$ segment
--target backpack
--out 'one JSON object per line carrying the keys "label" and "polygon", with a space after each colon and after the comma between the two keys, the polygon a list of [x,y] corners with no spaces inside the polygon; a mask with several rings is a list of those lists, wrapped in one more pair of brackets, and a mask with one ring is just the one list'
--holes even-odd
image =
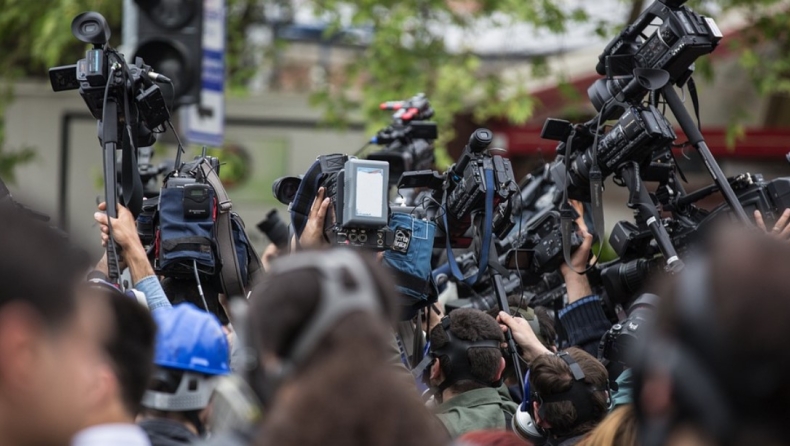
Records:
{"label": "backpack", "polygon": [[153,216],[144,212],[139,223],[154,229],[154,267],[158,275],[186,279],[207,278],[217,291],[229,296],[246,296],[249,288],[262,278],[263,270],[259,256],[250,242],[242,220],[232,209],[232,204],[217,174],[218,162],[216,158],[203,156],[191,162],[183,164],[165,178],[158,200],[157,209]]}

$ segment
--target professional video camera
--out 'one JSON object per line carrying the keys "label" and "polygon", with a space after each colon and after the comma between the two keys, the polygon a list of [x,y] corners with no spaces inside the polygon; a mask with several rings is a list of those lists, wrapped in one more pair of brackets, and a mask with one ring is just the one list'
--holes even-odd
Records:
{"label": "professional video camera", "polygon": [[[589,275],[593,286],[599,286],[608,306],[613,309],[616,305],[627,306],[637,293],[643,290],[648,279],[661,272],[660,249],[650,230],[628,221],[621,221],[615,224],[609,239],[610,245],[618,256],[618,260],[601,265]],[[718,186],[713,184],[689,194],[680,195],[670,202],[664,204],[665,208],[672,209],[673,218],[663,220],[663,226],[667,229],[671,242],[681,257],[702,241],[714,225],[726,218],[732,218],[732,209],[725,202],[709,212],[695,207],[695,203],[719,191]],[[746,173],[729,178],[728,182],[737,194],[740,203],[751,215],[756,210],[760,211],[768,225],[773,225],[785,209],[790,208],[790,178],[786,177],[765,181],[762,176]]]}
{"label": "professional video camera", "polygon": [[[132,65],[127,64],[122,55],[108,45],[111,34],[109,25],[101,14],[94,12],[86,12],[76,16],[72,22],[72,32],[77,39],[94,46],[86,52],[86,57],[73,65],[51,68],[49,74],[53,91],[60,91],[78,89],[93,117],[99,121],[99,134],[104,156],[103,164],[105,199],[108,217],[117,217],[116,204],[119,198],[116,171],[116,149],[122,149],[122,191],[121,202],[136,216],[141,212],[143,197],[143,185],[138,171],[137,146],[152,146],[156,140],[153,132],[169,121],[170,114],[161,91],[154,82],[172,82],[168,78],[156,73],[138,57]],[[110,239],[107,244],[107,252],[110,281],[119,281],[118,260],[110,226]]]}
{"label": "professional video camera", "polygon": [[[473,224],[472,219],[473,215],[484,214],[485,223],[482,228],[501,238],[506,236],[514,226],[512,210],[515,195],[519,190],[515,179],[510,161],[500,155],[491,153],[487,150],[493,139],[492,131],[485,129],[478,129],[471,136],[459,161],[442,174],[432,171],[404,172],[398,184],[399,189],[423,187],[434,190],[430,199],[423,203],[427,217],[435,221],[446,237],[446,241],[453,247],[466,248],[471,244],[473,237],[468,233]],[[492,236],[488,236],[488,241],[483,241],[482,248],[487,251]]]}
{"label": "professional video camera", "polygon": [[383,150],[369,154],[368,159],[388,162],[390,167],[390,185],[395,185],[404,172],[427,170],[432,168],[434,163],[434,150],[433,144],[438,135],[437,125],[433,122],[426,121],[434,115],[434,111],[425,95],[421,93],[407,100],[385,102],[380,105],[381,110],[395,110],[391,125],[379,131],[376,136],[371,139],[372,143],[385,147]]}
{"label": "professional video camera", "polygon": [[[574,127],[569,122],[550,118],[546,122],[541,136],[545,139],[560,141],[558,151],[562,158],[553,164],[551,170],[554,181],[567,190],[569,198],[587,202],[591,200],[590,191],[590,176],[595,161],[603,178],[618,172],[620,167],[627,162],[648,163],[654,151],[667,147],[676,139],[676,135],[667,119],[655,106],[629,106],[629,109],[612,129],[594,146],[595,138],[589,124]],[[573,139],[566,143],[570,135]]]}
{"label": "professional video camera", "polygon": [[392,246],[395,236],[387,227],[389,220],[389,163],[382,161],[363,160],[341,154],[321,155],[303,177],[287,177],[276,180],[273,185],[273,191],[276,198],[290,207],[297,234],[304,228],[314,199],[320,187],[326,188],[325,196],[331,200],[331,205],[327,213],[324,226],[325,237],[330,243],[379,250],[384,250]]}
{"label": "professional video camera", "polygon": [[[595,82],[588,90],[588,95],[596,110],[601,111],[605,104],[609,104],[605,119],[619,116],[624,110],[623,104],[639,103],[648,91],[663,87],[668,82],[682,87],[690,78],[694,70],[693,65],[698,58],[714,51],[723,36],[714,20],[700,15],[683,5],[687,0],[657,0],[646,9],[634,23],[625,28],[618,37],[611,41],[600,56],[595,70],[606,77]],[[645,30],[657,19],[661,21],[656,30],[649,38],[643,38]]]}
{"label": "professional video camera", "polygon": [[[631,193],[628,205],[637,212],[637,226],[651,230],[670,271],[678,272],[683,265],[658,214],[655,202],[641,183],[655,175],[656,155],[671,153],[669,148],[677,136],[668,121],[656,107],[660,95],[664,98],[691,142],[700,154],[727,202],[741,220],[748,220],[739,202],[705,143],[699,130],[675,90],[675,86],[689,85],[693,101],[697,105],[696,91],[689,81],[697,58],[714,50],[723,36],[714,21],[699,15],[683,5],[684,1],[658,0],[606,47],[595,69],[607,78],[598,81],[587,91],[599,115],[584,125],[569,125],[566,121],[548,120],[543,133],[544,138],[560,141],[558,151],[560,156],[551,169],[556,182],[562,184],[567,197],[591,202],[594,225],[601,230],[603,226],[602,196],[604,179],[615,173],[616,183],[627,187]],[[562,213],[563,241],[570,241],[572,217],[565,206]],[[601,132],[601,124],[610,118],[619,118],[618,124],[604,136]],[[662,21],[654,33],[644,41],[643,32],[656,19]],[[674,176],[675,163],[664,163],[670,171],[658,169],[659,175]],[[643,104],[642,100],[648,92],[652,92],[650,104]],[[676,192],[662,184],[663,192]],[[570,252],[568,247],[563,247],[566,259]]]}
{"label": "professional video camera", "polygon": [[[124,106],[118,112],[136,136],[135,142],[140,146],[149,146],[156,142],[152,130],[164,124],[170,117],[162,92],[154,82],[171,82],[165,76],[156,73],[138,57],[132,65],[128,65],[121,54],[107,44],[111,34],[109,26],[102,14],[94,12],[86,12],[76,16],[72,23],[72,33],[82,42],[93,44],[94,48],[87,51],[85,59],[78,60],[77,64],[52,68],[48,71],[54,92],[78,89],[94,118],[104,122],[105,118],[116,119],[116,116],[107,114],[104,107],[111,101]],[[118,126],[118,138],[126,131]]]}

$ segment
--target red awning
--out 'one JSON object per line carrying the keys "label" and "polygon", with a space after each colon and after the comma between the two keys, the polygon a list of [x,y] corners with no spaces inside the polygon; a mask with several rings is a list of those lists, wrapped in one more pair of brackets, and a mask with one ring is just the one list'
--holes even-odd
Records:
{"label": "red awning", "polygon": [[[737,141],[734,147],[728,147],[726,140],[726,129],[716,128],[702,130],[706,140],[714,156],[725,158],[744,158],[785,159],[786,154],[790,151],[790,129],[749,129],[743,138]],[[540,135],[542,128],[531,126],[510,126],[500,125],[492,125],[492,129],[497,135],[505,138],[510,156],[543,154],[547,159],[553,159],[557,143],[541,139]],[[679,143],[687,139],[682,131],[676,129]]]}

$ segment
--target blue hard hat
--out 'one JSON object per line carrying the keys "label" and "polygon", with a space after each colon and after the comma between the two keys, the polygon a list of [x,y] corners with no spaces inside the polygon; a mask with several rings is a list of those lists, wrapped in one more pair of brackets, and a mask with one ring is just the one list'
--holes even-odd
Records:
{"label": "blue hard hat", "polygon": [[151,312],[158,325],[154,363],[158,366],[212,375],[225,375],[230,373],[228,341],[219,321],[214,315],[201,310],[189,303],[183,303],[168,309],[161,309]]}

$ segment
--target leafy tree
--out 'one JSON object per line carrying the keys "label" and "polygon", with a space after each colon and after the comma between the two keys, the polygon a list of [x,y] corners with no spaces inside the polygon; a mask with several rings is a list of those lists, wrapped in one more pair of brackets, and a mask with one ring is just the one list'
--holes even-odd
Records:
{"label": "leafy tree", "polygon": [[[378,110],[378,103],[385,100],[406,98],[417,92],[426,92],[437,111],[436,119],[440,125],[441,144],[451,139],[452,120],[459,112],[472,112],[477,120],[492,118],[506,119],[517,125],[530,118],[536,104],[527,89],[524,77],[503,78],[500,71],[502,64],[484,62],[468,48],[450,52],[441,33],[447,25],[453,25],[468,33],[478,32],[475,27],[483,21],[492,29],[516,22],[532,24],[536,29],[560,33],[564,30],[592,20],[580,9],[567,8],[570,3],[551,0],[303,0],[299,6],[309,7],[331,24],[327,38],[346,26],[370,27],[373,40],[359,50],[358,57],[339,73],[328,73],[330,81],[313,95],[313,103],[322,107],[328,124],[341,124],[347,121],[352,111],[360,109],[371,130],[386,124],[388,116]],[[97,10],[106,16],[113,29],[112,45],[120,44],[121,0],[0,0],[0,35],[4,49],[0,54],[0,71],[6,79],[21,76],[44,76],[48,67],[72,63],[82,57],[86,46],[72,37],[70,30],[70,18],[85,10]],[[693,0],[688,4],[694,8],[706,7],[720,11],[741,10],[752,27],[733,45],[752,76],[763,94],[790,93],[790,11],[783,0]],[[255,27],[276,24],[272,11],[289,12],[290,0],[227,0],[229,38],[227,60],[230,91],[243,90],[260,69],[260,57],[254,57],[259,48],[247,38]],[[611,34],[624,23],[633,19],[650,0],[623,0],[629,7],[623,17],[613,19],[612,23],[597,23],[600,32]],[[759,51],[769,41],[773,57],[762,57]],[[268,49],[269,57],[277,58],[279,44]],[[540,58],[532,58],[534,66],[541,69]]]}

